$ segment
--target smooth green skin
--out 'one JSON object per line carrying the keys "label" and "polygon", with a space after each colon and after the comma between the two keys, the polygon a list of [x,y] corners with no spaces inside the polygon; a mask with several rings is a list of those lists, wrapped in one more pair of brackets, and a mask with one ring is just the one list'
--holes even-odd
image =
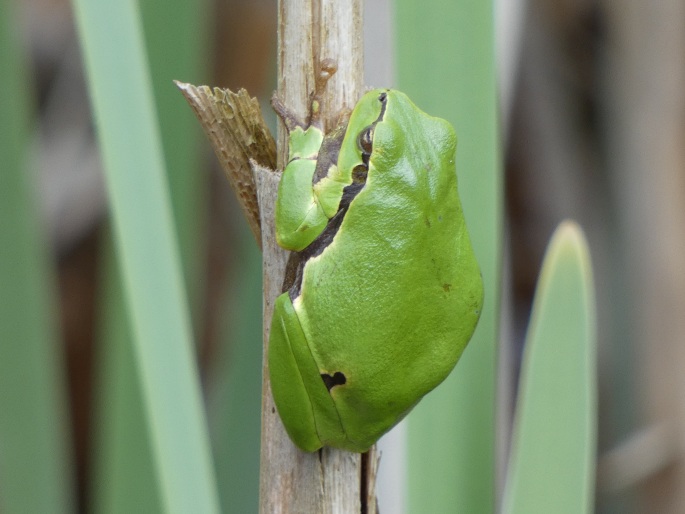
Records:
{"label": "smooth green skin", "polygon": [[[335,167],[331,166],[327,176],[312,186],[317,147],[324,137],[317,127],[291,132],[290,158],[279,188],[276,212],[277,240],[287,249],[298,251],[308,246],[338,209],[343,188],[352,182],[352,170],[362,163],[358,134],[378,119],[381,109],[380,94],[387,93],[386,111],[375,128],[366,184],[352,202],[336,235],[321,254],[306,261],[300,294],[292,301],[287,291],[277,299],[272,320],[268,358],[273,398],[288,433],[296,445],[306,451],[314,451],[325,445],[363,453],[407,414],[423,396],[442,382],[455,366],[478,322],[483,294],[481,275],[470,243],[458,195],[455,164],[456,136],[449,122],[423,114],[402,92],[376,89],[363,96],[353,110]],[[333,387],[329,392],[320,375],[343,373],[347,383]]]}

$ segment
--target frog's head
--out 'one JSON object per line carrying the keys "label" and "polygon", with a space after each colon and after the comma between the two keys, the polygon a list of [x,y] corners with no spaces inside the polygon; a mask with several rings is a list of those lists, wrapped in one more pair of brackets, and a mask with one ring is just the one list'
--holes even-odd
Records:
{"label": "frog's head", "polygon": [[381,170],[390,169],[399,161],[405,159],[413,160],[419,158],[424,161],[445,158],[453,158],[456,147],[456,137],[453,127],[443,119],[432,117],[422,111],[402,92],[390,89],[375,89],[365,94],[356,105],[351,115],[340,151],[337,166],[342,170],[351,170],[351,182],[365,182],[370,166]]}
{"label": "frog's head", "polygon": [[384,118],[389,96],[393,91],[385,89],[375,89],[367,93],[359,100],[351,114],[340,150],[338,158],[338,168],[346,174],[351,173],[351,182],[364,182],[368,171],[369,160],[373,150],[373,140],[375,129],[378,123],[382,122]]}

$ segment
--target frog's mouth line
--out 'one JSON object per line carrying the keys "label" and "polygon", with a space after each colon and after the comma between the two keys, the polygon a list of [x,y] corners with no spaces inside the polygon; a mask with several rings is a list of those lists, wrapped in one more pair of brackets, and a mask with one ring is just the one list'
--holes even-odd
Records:
{"label": "frog's mouth line", "polygon": [[[283,287],[282,291],[288,291],[290,298],[293,302],[300,295],[304,268],[308,260],[321,254],[332,242],[340,227],[352,201],[365,186],[368,169],[368,165],[371,151],[362,153],[363,164],[356,166],[352,173],[353,182],[344,188],[337,213],[331,218],[323,231],[311,244],[300,252],[292,252],[287,263]],[[378,98],[381,103],[381,110],[377,119],[369,126],[372,131],[377,124],[383,120],[387,106],[387,92],[383,91]]]}

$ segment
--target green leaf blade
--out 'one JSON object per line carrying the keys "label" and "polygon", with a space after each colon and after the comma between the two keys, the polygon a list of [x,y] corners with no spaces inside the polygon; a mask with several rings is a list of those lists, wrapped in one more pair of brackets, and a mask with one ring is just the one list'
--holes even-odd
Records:
{"label": "green leaf blade", "polygon": [[547,251],[537,289],[525,349],[503,511],[508,514],[535,514],[540,513],[579,514],[592,512],[594,499],[594,477],[596,446],[596,336],[592,272],[587,244],[580,228],[573,222],[564,222],[557,229]]}
{"label": "green leaf blade", "polygon": [[419,108],[451,122],[457,131],[458,143],[456,160],[460,195],[468,228],[484,280],[484,306],[479,324],[457,367],[444,383],[424,398],[408,417],[408,511],[412,513],[430,512],[440,514],[493,512],[495,505],[495,432],[496,344],[498,337],[502,228],[502,188],[495,74],[493,2],[478,0],[441,0],[428,3],[417,0],[398,0],[395,4],[398,87],[409,95]]}
{"label": "green leaf blade", "polygon": [[115,243],[124,285],[124,292],[134,343],[134,355],[143,390],[143,405],[152,444],[164,512],[218,512],[218,501],[210,455],[206,423],[195,359],[177,244],[148,69],[136,3],[132,0],[113,1],[73,0],[105,166],[107,188],[113,216]]}
{"label": "green leaf blade", "polygon": [[[140,3],[140,8],[169,182],[170,195],[186,286],[192,307],[191,314],[199,327],[202,315],[203,272],[206,211],[206,184],[208,175],[200,170],[199,145],[201,135],[197,122],[173,83],[173,79],[197,80],[204,76],[206,43],[209,38],[203,24],[207,14],[207,2],[200,0],[189,2],[182,0],[147,0]],[[92,502],[94,512],[158,512],[162,511],[160,491],[155,471],[150,437],[144,412],[140,376],[137,371],[130,325],[125,306],[118,265],[111,238],[112,234],[109,230],[103,253],[100,329],[99,375],[97,424]]]}

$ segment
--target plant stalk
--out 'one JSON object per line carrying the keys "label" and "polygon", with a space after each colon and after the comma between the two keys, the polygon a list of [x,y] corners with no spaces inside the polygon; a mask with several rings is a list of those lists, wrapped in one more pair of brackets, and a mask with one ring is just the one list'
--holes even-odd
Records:
{"label": "plant stalk", "polygon": [[[256,166],[255,174],[262,226],[264,285],[264,345],[260,495],[260,513],[359,513],[370,514],[376,512],[374,486],[377,460],[374,449],[364,455],[326,448],[314,453],[305,453],[296,448],[287,435],[273,403],[267,368],[268,340],[274,300],[281,292],[287,253],[275,244],[273,210],[276,197],[278,175]],[[301,119],[309,119],[310,96],[315,86],[315,77],[324,58],[336,60],[338,71],[327,84],[321,106],[326,128],[331,129],[342,109],[352,109],[363,91],[363,53],[362,0],[341,2],[333,0],[280,0],[278,28],[278,95],[285,105]],[[278,165],[281,170],[287,160],[289,134],[281,122],[278,131]]]}

